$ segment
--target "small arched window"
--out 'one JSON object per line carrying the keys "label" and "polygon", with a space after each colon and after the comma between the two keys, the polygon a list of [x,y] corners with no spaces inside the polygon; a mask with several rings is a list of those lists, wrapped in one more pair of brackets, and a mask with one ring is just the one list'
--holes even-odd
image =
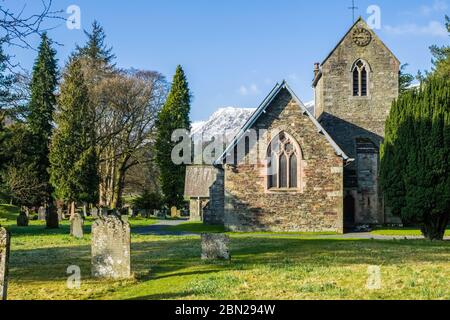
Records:
{"label": "small arched window", "polygon": [[367,63],[362,60],[359,60],[354,63],[352,70],[353,80],[353,96],[358,97],[364,97],[368,96],[368,80],[369,76],[370,68]]}
{"label": "small arched window", "polygon": [[299,167],[302,157],[300,148],[293,138],[282,131],[270,144],[268,150],[268,170],[267,174],[268,188],[269,190],[280,189],[300,189],[300,180],[299,173],[301,172]]}

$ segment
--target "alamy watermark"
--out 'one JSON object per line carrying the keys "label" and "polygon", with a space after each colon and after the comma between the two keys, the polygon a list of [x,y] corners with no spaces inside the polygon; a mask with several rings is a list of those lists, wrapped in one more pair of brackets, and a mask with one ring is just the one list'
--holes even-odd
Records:
{"label": "alamy watermark", "polygon": [[67,8],[66,12],[69,16],[66,21],[66,25],[69,30],[80,30],[81,28],[81,9],[79,6],[75,5],[71,5]]}
{"label": "alamy watermark", "polygon": [[367,289],[370,290],[380,290],[382,286],[381,266],[370,266],[369,265],[367,273],[368,271]]}
{"label": "alamy watermark", "polygon": [[382,26],[381,11],[381,10],[380,6],[376,5],[370,5],[367,9],[366,13],[369,15],[367,19],[367,23],[370,28],[376,30],[380,30]]}
{"label": "alamy watermark", "polygon": [[67,287],[69,290],[73,290],[80,289],[81,287],[81,270],[79,266],[75,265],[72,265],[68,267],[66,272],[69,276],[67,280]]}

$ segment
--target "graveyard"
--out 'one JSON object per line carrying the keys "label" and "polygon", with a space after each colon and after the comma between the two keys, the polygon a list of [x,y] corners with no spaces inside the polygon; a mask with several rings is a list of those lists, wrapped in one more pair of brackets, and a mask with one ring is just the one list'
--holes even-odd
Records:
{"label": "graveyard", "polygon": [[[277,234],[273,233],[253,234],[229,233],[231,260],[202,260],[201,233],[222,233],[221,228],[204,226],[198,223],[183,223],[166,229],[178,235],[145,235],[139,231],[159,222],[155,219],[131,218],[131,277],[127,279],[98,279],[91,276],[91,230],[93,221],[89,216],[83,225],[84,235],[80,240],[70,235],[70,221],[62,221],[59,229],[47,230],[43,221],[30,221],[29,227],[16,227],[17,207],[0,206],[0,222],[11,234],[11,249],[9,271],[8,300],[120,300],[137,299],[141,300],[254,299],[450,299],[448,281],[450,274],[450,246],[448,242],[431,242],[423,240],[387,240],[343,239],[331,234]],[[382,287],[378,290],[367,290],[367,270],[369,265],[380,265],[382,272]],[[81,284],[79,288],[68,288],[67,268],[72,265],[79,266],[81,273]],[[402,235],[414,235],[417,231],[382,230],[377,233],[394,233]],[[182,231],[189,235],[179,235]]]}
{"label": "graveyard", "polygon": [[433,0],[434,4],[422,5],[414,1],[407,5],[385,0],[365,8],[356,1],[321,1],[248,2],[136,1],[132,3],[78,0],[75,5],[55,0],[0,1],[0,141],[0,305],[3,301],[110,300],[176,300],[176,315],[208,315],[205,308],[188,306],[186,301],[273,300],[450,300],[450,19],[446,0]]}

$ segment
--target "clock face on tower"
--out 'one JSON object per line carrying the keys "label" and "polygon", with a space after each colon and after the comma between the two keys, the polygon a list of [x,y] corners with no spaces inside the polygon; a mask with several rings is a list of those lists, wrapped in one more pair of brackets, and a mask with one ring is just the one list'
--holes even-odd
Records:
{"label": "clock face on tower", "polygon": [[353,40],[355,44],[362,47],[366,46],[371,42],[372,38],[370,31],[364,28],[357,28],[353,33]]}

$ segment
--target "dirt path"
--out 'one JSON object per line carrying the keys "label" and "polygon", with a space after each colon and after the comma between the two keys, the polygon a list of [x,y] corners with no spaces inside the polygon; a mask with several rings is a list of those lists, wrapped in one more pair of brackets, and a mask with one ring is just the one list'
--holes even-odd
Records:
{"label": "dirt path", "polygon": [[135,228],[131,231],[136,234],[143,235],[167,236],[194,236],[198,234],[194,234],[185,232],[177,232],[166,230],[169,226],[177,226],[189,221],[186,218],[181,220],[160,220],[155,224],[145,227]]}

